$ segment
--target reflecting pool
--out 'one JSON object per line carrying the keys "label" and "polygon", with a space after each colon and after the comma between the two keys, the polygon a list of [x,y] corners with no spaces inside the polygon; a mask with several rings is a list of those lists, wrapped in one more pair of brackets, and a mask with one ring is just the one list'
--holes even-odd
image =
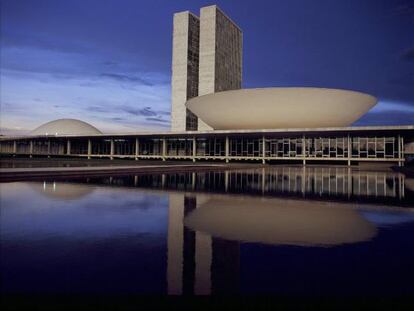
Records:
{"label": "reflecting pool", "polygon": [[1,277],[3,294],[22,293],[27,294],[103,294],[107,293],[191,295],[195,294],[264,293],[292,296],[359,296],[408,295],[414,293],[414,180],[389,170],[380,171],[351,169],[347,167],[275,167],[255,169],[144,175],[17,182],[0,184]]}

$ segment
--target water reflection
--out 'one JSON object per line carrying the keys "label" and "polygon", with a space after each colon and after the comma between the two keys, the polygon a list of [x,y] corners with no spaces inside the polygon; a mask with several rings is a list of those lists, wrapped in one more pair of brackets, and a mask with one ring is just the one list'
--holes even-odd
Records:
{"label": "water reflection", "polygon": [[192,230],[184,225],[184,219],[191,216],[197,209],[197,201],[202,202],[209,199],[204,197],[188,196],[177,193],[171,193],[169,203],[168,240],[167,283],[168,281],[168,294],[178,295],[183,294],[195,294],[202,295],[211,294],[213,287],[215,293],[223,292],[227,293],[238,292],[239,262],[239,241],[234,241],[226,240],[219,237],[213,237],[209,234],[202,232]]}
{"label": "water reflection", "polygon": [[263,170],[223,171],[94,178],[71,180],[1,184],[1,270],[5,292],[96,292],[165,293],[179,295],[256,292],[267,292],[283,294],[308,294],[386,292],[413,291],[411,267],[414,256],[411,237],[414,231],[413,193],[404,175],[388,171],[379,172],[333,168],[274,167]]}
{"label": "water reflection", "polygon": [[399,204],[414,205],[413,179],[407,179],[403,174],[389,170],[379,171],[362,170],[345,167],[267,167],[269,168],[205,172],[191,172],[172,174],[144,175],[116,178],[111,177],[97,181],[113,185],[139,187],[155,189],[238,194],[286,197],[295,197],[307,199],[370,202],[385,204]]}
{"label": "water reflection", "polygon": [[90,194],[94,192],[95,188],[93,185],[88,185],[76,183],[62,182],[54,182],[56,181],[50,182],[45,181],[42,183],[35,182],[31,183],[28,183],[32,189],[41,194],[46,196],[50,198],[54,198],[68,200],[75,200],[81,198]]}
{"label": "water reflection", "polygon": [[168,241],[168,294],[204,294],[238,292],[240,262],[240,245],[246,243],[256,243],[276,246],[281,245],[307,247],[330,247],[371,241],[378,233],[378,227],[389,226],[414,221],[414,210],[409,208],[371,207],[342,203],[295,200],[222,195],[170,193],[169,206]]}
{"label": "water reflection", "polygon": [[246,242],[261,243],[276,245],[321,246],[332,246],[369,240],[376,235],[376,227],[366,220],[351,206],[344,204],[325,204],[314,201],[304,201],[292,200],[245,198],[221,197],[212,199],[203,204],[189,215],[184,218],[184,224],[191,229],[229,240],[237,240]]}
{"label": "water reflection", "polygon": [[412,192],[414,192],[414,179],[412,178],[408,178],[406,179],[405,180],[405,185],[409,191],[410,190]]}
{"label": "water reflection", "polygon": [[[414,179],[408,178],[403,174],[389,170],[379,171],[367,171],[342,167],[270,167],[257,169],[203,172],[190,172],[163,174],[142,175],[99,178],[78,179],[77,182],[83,184],[105,184],[113,186],[121,186],[169,190],[239,194],[240,193],[251,195],[306,198],[307,199],[376,202],[395,204],[405,204],[410,205],[414,204]],[[64,191],[58,187],[61,182],[53,181],[44,181],[43,184],[33,183],[33,187],[43,194],[50,196],[67,196],[67,198],[85,195],[94,190],[92,186],[88,188],[76,185],[73,180],[66,182]]]}

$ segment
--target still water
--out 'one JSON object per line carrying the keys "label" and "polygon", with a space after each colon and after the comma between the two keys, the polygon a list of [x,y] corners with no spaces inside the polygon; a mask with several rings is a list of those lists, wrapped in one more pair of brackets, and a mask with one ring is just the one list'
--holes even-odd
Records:
{"label": "still water", "polygon": [[200,294],[233,293],[267,293],[292,296],[403,295],[414,294],[414,181],[397,172],[352,170],[345,167],[271,167],[258,169],[96,178],[0,183],[1,197],[1,273],[3,293],[51,294],[55,293]]}

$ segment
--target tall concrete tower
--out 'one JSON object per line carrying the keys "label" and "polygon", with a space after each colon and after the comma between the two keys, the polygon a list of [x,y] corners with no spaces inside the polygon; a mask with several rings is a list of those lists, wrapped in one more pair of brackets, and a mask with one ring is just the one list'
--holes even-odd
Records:
{"label": "tall concrete tower", "polygon": [[197,117],[185,107],[185,102],[190,98],[198,96],[198,82],[199,60],[199,41],[200,25],[199,18],[188,11],[174,14],[173,29],[173,46],[172,69],[172,113],[171,117],[172,131],[176,131],[197,130]]}
{"label": "tall concrete tower", "polygon": [[[238,26],[215,5],[201,8],[200,13],[200,51],[199,74],[199,96],[222,91],[237,89],[241,89],[242,77],[242,32]],[[199,118],[198,130],[208,130],[212,128],[207,125]]]}
{"label": "tall concrete tower", "polygon": [[199,130],[205,130],[212,129],[193,114],[185,107],[185,102],[190,98],[211,93],[241,88],[242,78],[242,33],[239,27],[216,6],[216,5],[200,8],[200,19],[188,11],[174,14],[172,75],[172,131]]}

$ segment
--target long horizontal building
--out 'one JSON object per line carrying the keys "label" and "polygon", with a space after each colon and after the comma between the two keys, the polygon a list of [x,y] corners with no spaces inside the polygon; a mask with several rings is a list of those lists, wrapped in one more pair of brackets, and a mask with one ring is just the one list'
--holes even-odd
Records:
{"label": "long horizontal building", "polygon": [[[63,128],[59,128],[60,121],[55,121],[56,131],[45,134],[20,137],[5,137],[0,139],[0,154],[12,155],[102,158],[158,159],[163,160],[213,160],[230,161],[245,160],[260,161],[264,163],[272,161],[286,161],[302,163],[329,161],[351,165],[360,162],[372,161],[391,162],[402,166],[408,156],[414,156],[414,126],[384,126],[354,127],[286,129],[260,130],[225,130],[203,131],[167,132],[153,132],[134,134],[105,134],[95,133],[95,128],[91,127],[91,134],[67,134]],[[72,124],[75,129],[79,121],[72,119]]]}

